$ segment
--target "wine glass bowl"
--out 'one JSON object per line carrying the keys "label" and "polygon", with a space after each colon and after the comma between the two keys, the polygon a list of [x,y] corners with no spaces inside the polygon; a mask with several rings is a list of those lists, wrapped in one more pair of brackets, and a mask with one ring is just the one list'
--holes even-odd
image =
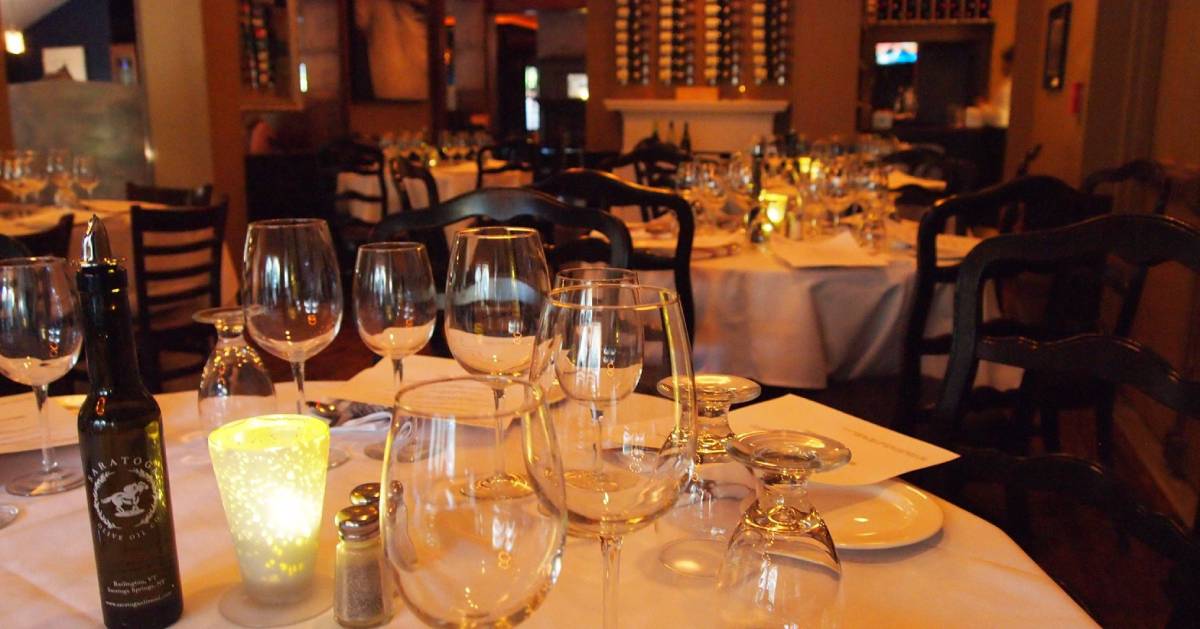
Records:
{"label": "wine glass bowl", "polygon": [[[394,417],[389,435],[381,486],[388,488],[381,505],[383,542],[387,556],[397,572],[400,592],[408,608],[427,625],[451,627],[511,626],[527,618],[544,599],[560,573],[566,526],[566,512],[561,460],[541,389],[527,381],[506,377],[467,376],[408,385],[398,392]],[[527,479],[527,491],[502,497],[477,491],[479,484],[495,477],[497,466],[506,477]],[[413,439],[426,440],[427,457],[413,463],[390,455]],[[505,425],[500,442],[493,439],[492,425]],[[494,390],[504,390],[498,409],[495,405]]]}
{"label": "wine glass bowl", "polygon": [[554,287],[559,288],[570,286],[593,284],[638,284],[638,277],[635,270],[604,266],[580,266],[560,270],[556,273]]}
{"label": "wine glass bowl", "polygon": [[727,441],[727,449],[733,459],[747,466],[758,480],[757,497],[745,512],[730,541],[718,579],[717,590],[723,599],[722,616],[732,622],[749,626],[835,626],[840,612],[841,566],[833,540],[825,523],[807,498],[807,480],[812,473],[832,470],[850,461],[851,452],[843,444],[821,436],[797,431],[778,430],[745,433]]}
{"label": "wine glass bowl", "polygon": [[89,155],[76,155],[73,162],[73,172],[75,183],[84,190],[90,200],[96,187],[99,185],[100,181],[94,157]]}
{"label": "wine glass bowl", "polygon": [[77,362],[82,342],[77,298],[66,260],[51,257],[0,259],[0,372],[13,381],[30,386],[34,391],[42,437],[42,457],[40,469],[10,480],[5,488],[14,495],[29,496],[59,493],[82,485],[84,479],[78,467],[59,465],[51,447],[47,401],[49,384],[65,375]]}
{"label": "wine glass bowl", "polygon": [[246,343],[244,335],[244,313],[240,307],[203,309],[192,316],[195,321],[215,326],[217,341],[202,371],[198,392],[198,407],[204,435],[229,422],[250,417],[275,413],[277,409],[273,382],[261,358],[255,350]]}

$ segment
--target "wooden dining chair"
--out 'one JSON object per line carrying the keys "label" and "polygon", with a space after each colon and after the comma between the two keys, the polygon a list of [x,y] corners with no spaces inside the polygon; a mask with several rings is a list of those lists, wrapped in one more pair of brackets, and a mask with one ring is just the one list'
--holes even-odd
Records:
{"label": "wooden dining chair", "polygon": [[[212,206],[159,209],[147,209],[134,205],[131,210],[138,334],[141,347],[143,376],[153,391],[161,391],[165,383],[171,380],[200,373],[209,353],[210,327],[193,321],[191,316],[199,310],[221,305],[221,268],[228,200]],[[164,359],[167,353],[183,355],[183,359],[169,367]]]}
{"label": "wooden dining chair", "polygon": [[[983,320],[984,291],[988,281],[1021,270],[1060,269],[1076,261],[1118,257],[1132,265],[1150,267],[1170,263],[1200,275],[1200,229],[1171,218],[1153,215],[1115,214],[1052,230],[999,236],[980,243],[962,262],[955,285],[955,322],[946,375],[928,435],[933,440],[968,454],[966,463],[942,473],[955,485],[980,479],[1001,482],[1018,493],[1008,496],[1009,516],[1016,516],[1018,540],[1029,534],[1024,493],[1047,490],[1091,503],[1134,536],[1177,560],[1175,577],[1188,579],[1186,606],[1175,609],[1194,623],[1199,619],[1195,594],[1200,566],[1194,540],[1187,540],[1175,522],[1148,514],[1128,490],[1119,489],[1101,466],[1067,456],[1014,459],[992,453],[992,459],[979,466],[980,450],[963,446],[969,442],[965,419],[974,380],[981,360],[1016,367],[1044,376],[1041,381],[1094,379],[1133,390],[1191,422],[1200,417],[1200,381],[1187,378],[1158,352],[1125,335],[1091,332],[1047,340],[1019,333],[998,334],[987,329]],[[1100,402],[1111,412],[1115,398],[1111,395]]]}
{"label": "wooden dining chair", "polygon": [[213,188],[212,184],[206,184],[192,188],[178,188],[142,185],[132,182],[126,182],[126,199],[133,201],[139,201],[174,206],[184,206],[191,207],[206,206],[211,203]]}
{"label": "wooden dining chair", "polygon": [[35,256],[52,256],[64,258],[70,258],[70,248],[72,232],[74,224],[74,213],[66,212],[60,218],[54,226],[44,231],[18,236],[17,239]]}
{"label": "wooden dining chair", "polygon": [[417,209],[413,203],[407,190],[407,181],[416,180],[424,187],[427,202],[425,208],[437,207],[440,202],[437,184],[430,170],[404,157],[397,156],[390,159],[388,169],[399,198],[401,211],[408,212]]}
{"label": "wooden dining chair", "polygon": [[[353,216],[343,206],[351,202],[378,206],[378,216],[388,216],[389,204],[386,164],[382,150],[376,146],[351,138],[342,138],[327,144],[320,149],[317,156],[318,167],[322,180],[321,188],[330,196],[321,204],[325,207],[322,216],[329,223],[343,281],[348,282],[352,277],[358,247],[367,241],[373,225]],[[373,178],[378,194],[371,194],[353,189],[337,190],[337,179],[342,172]]]}
{"label": "wooden dining chair", "polygon": [[650,206],[663,208],[674,214],[679,226],[674,254],[668,257],[646,252],[634,251],[628,268],[636,270],[668,270],[672,272],[676,290],[679,294],[689,335],[695,335],[695,306],[690,270],[695,229],[694,216],[687,200],[667,190],[653,188],[627,181],[610,173],[587,169],[570,169],[535,184],[535,188],[559,198],[569,204],[609,211],[614,207],[629,206]]}
{"label": "wooden dining chair", "polygon": [[[681,164],[690,159],[688,155],[672,145],[659,142],[642,145],[627,153],[619,155],[603,164],[601,169],[610,172],[626,166],[633,166],[636,182],[644,186],[669,189],[674,189],[676,175]],[[641,208],[644,222],[663,214],[668,209],[660,206],[643,206]]]}
{"label": "wooden dining chair", "polygon": [[[483,189],[486,176],[500,174],[506,172],[515,171],[528,172],[532,178],[538,169],[540,158],[540,146],[522,138],[502,145],[482,147],[476,152],[476,163],[477,171],[475,189]],[[503,161],[502,165],[487,167],[488,163],[494,160]]]}
{"label": "wooden dining chair", "polygon": [[[1109,208],[1101,199],[1080,192],[1055,177],[1031,176],[1003,183],[972,194],[954,196],[937,202],[922,218],[919,224],[916,251],[916,282],[913,301],[903,341],[897,410],[894,419],[896,428],[904,432],[928,418],[930,407],[925,401],[921,363],[923,357],[945,355],[950,347],[950,335],[925,336],[937,287],[954,284],[959,272],[959,264],[938,262],[936,244],[937,236],[945,231],[950,219],[982,222],[983,217],[998,222],[1002,234],[1058,227],[1107,212]],[[1095,319],[1097,305],[1081,301],[1062,315],[1062,321],[1046,322],[1046,327],[1062,330],[1083,324],[1069,319]],[[1004,394],[984,387],[977,392],[976,403],[981,408],[996,406],[1013,407],[1019,403],[1014,394]],[[1006,308],[1002,299],[1000,309],[1007,317],[988,323],[996,329],[1017,329],[1022,327],[1015,303]],[[1060,300],[1069,301],[1065,295]]]}

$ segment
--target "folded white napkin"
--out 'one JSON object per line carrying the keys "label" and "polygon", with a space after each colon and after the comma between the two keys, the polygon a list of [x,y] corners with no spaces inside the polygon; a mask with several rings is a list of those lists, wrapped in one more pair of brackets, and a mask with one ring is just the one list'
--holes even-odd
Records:
{"label": "folded white napkin", "polygon": [[884,256],[870,253],[858,245],[852,234],[844,231],[834,236],[820,240],[795,241],[784,238],[772,238],[767,245],[779,260],[794,268],[849,267],[880,267],[887,266],[889,260]]}

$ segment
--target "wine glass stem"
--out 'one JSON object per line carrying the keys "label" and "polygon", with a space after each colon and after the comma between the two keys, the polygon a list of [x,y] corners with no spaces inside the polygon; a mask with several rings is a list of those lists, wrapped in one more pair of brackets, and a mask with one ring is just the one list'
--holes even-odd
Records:
{"label": "wine glass stem", "polygon": [[597,406],[591,409],[594,429],[595,431],[595,438],[593,446],[593,472],[598,475],[602,472],[601,465],[601,457],[603,433],[603,413]]}
{"label": "wine glass stem", "polygon": [[393,375],[394,385],[394,389],[397,393],[401,387],[403,379],[403,364],[402,362],[403,358],[392,358]]}
{"label": "wine glass stem", "polygon": [[604,565],[603,572],[603,629],[616,629],[618,625],[618,594],[620,563],[620,555],[622,540],[619,536],[605,536],[601,535],[600,542]]}
{"label": "wine glass stem", "polygon": [[48,385],[33,385],[33,389],[37,406],[39,424],[41,431],[41,445],[42,457],[41,464],[43,473],[50,474],[58,468],[58,464],[55,458],[51,444],[51,430],[46,403],[48,396]]}
{"label": "wine glass stem", "polygon": [[297,414],[304,414],[304,409],[306,401],[304,389],[304,361],[291,362],[293,376],[296,383],[298,396],[297,401]]}
{"label": "wine glass stem", "polygon": [[493,388],[495,409],[497,418],[495,423],[494,432],[494,447],[496,476],[504,476],[504,455],[502,445],[503,440],[504,420],[500,418],[500,409],[504,393],[502,388]]}

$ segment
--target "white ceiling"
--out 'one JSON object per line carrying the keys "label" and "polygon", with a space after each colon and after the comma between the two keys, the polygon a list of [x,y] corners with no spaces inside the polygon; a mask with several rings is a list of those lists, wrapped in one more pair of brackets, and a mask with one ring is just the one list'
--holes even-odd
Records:
{"label": "white ceiling", "polygon": [[22,30],[35,23],[46,15],[67,2],[67,0],[0,0],[0,20],[3,24],[4,28]]}

